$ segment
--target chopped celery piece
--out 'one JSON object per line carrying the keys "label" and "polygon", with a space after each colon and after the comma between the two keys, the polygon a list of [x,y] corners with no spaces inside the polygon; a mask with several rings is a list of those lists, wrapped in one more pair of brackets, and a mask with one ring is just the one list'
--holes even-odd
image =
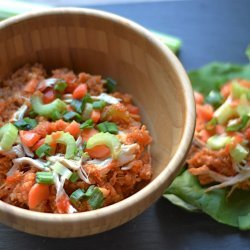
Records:
{"label": "chopped celery piece", "polygon": [[236,144],[238,145],[234,148],[230,150],[230,154],[233,159],[236,163],[239,163],[247,157],[249,152],[248,151],[248,150],[241,145],[240,144]]}
{"label": "chopped celery piece", "polygon": [[205,126],[206,130],[213,130],[217,124],[217,120],[214,116],[209,122],[207,122]]}
{"label": "chopped celery piece", "polygon": [[45,184],[49,185],[54,183],[54,177],[52,172],[37,172],[36,175],[36,183]]}
{"label": "chopped celery piece", "polygon": [[72,172],[67,168],[65,166],[58,162],[55,163],[55,164],[51,166],[51,169],[56,173],[62,176],[66,179],[70,179],[70,178],[72,174]]}
{"label": "chopped celery piece", "polygon": [[242,94],[240,98],[240,100],[239,105],[238,105],[236,110],[237,110],[238,115],[242,117],[242,116],[247,115],[250,113],[250,105],[247,97],[246,94]]}
{"label": "chopped celery piece", "polygon": [[55,132],[50,135],[47,135],[45,139],[45,143],[46,143],[51,146],[51,145],[59,143],[60,144],[64,144],[66,147],[66,151],[65,158],[67,159],[74,158],[75,154],[76,154],[77,150],[76,142],[73,136],[67,132],[67,133],[61,131],[59,132]]}
{"label": "chopped celery piece", "polygon": [[0,148],[7,151],[11,149],[13,144],[14,144],[17,138],[18,134],[18,130],[13,124],[9,123],[0,128]]}
{"label": "chopped celery piece", "polygon": [[223,148],[229,143],[231,142],[231,137],[222,135],[215,135],[211,137],[210,137],[207,142],[207,147],[213,150],[219,150]]}
{"label": "chopped celery piece", "polygon": [[96,209],[101,207],[103,203],[104,199],[104,198],[103,194],[99,188],[95,187],[89,199],[88,198],[88,203],[92,209]]}
{"label": "chopped celery piece", "polygon": [[53,115],[56,111],[61,113],[66,111],[66,105],[62,100],[58,99],[57,99],[52,102],[48,104],[43,104],[41,97],[38,95],[33,95],[31,98],[31,104],[34,111],[36,113],[39,115],[49,118],[53,119],[54,118]]}
{"label": "chopped celery piece", "polygon": [[110,149],[112,157],[115,159],[117,158],[120,151],[121,145],[121,144],[117,137],[114,135],[107,132],[105,133],[101,132],[92,136],[87,142],[86,149],[90,149],[98,145],[106,145]]}
{"label": "chopped celery piece", "polygon": [[236,81],[235,80],[232,84],[232,93],[233,97],[238,98],[242,97],[241,96],[241,95],[246,94],[248,96],[250,92],[250,89],[247,88],[242,86]]}
{"label": "chopped celery piece", "polygon": [[230,118],[235,114],[235,109],[232,107],[231,106],[229,102],[227,101],[225,101],[214,113],[214,117],[216,117],[219,124],[225,124],[228,120]]}

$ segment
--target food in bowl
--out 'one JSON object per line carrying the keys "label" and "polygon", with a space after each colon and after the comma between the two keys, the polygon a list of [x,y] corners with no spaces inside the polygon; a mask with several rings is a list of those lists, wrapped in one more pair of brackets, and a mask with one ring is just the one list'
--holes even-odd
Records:
{"label": "food in bowl", "polygon": [[76,74],[68,69],[55,69],[49,77],[42,65],[37,64],[32,66],[27,65],[18,70],[9,78],[3,81],[0,91],[0,186],[0,197],[2,201],[23,208],[35,211],[50,213],[67,213],[82,212],[100,208],[120,201],[133,194],[150,182],[152,174],[151,158],[149,148],[152,139],[145,125],[142,124],[139,112],[139,108],[132,104],[132,98],[129,94],[125,94],[115,91],[116,83],[113,79],[90,74],[83,72]]}

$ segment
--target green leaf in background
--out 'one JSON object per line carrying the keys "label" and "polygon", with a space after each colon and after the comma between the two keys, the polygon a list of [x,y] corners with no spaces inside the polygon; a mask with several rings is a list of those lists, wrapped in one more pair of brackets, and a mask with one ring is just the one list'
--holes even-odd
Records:
{"label": "green leaf in background", "polygon": [[182,41],[178,38],[170,35],[167,35],[163,33],[153,30],[151,30],[151,32],[171,50],[176,54],[178,54],[182,45]]}
{"label": "green leaf in background", "polygon": [[[30,11],[35,11],[40,10],[49,9],[53,7],[52,5],[45,4],[31,3],[27,1],[9,0],[4,0],[6,1],[1,1],[0,8],[0,21],[7,18],[20,14]],[[178,53],[181,47],[182,43],[180,39],[176,37],[155,31],[150,31],[167,46],[176,54]]]}
{"label": "green leaf in background", "polygon": [[237,78],[249,79],[250,81],[250,65],[240,65],[225,63],[219,63],[215,62],[207,65],[203,67],[198,70],[196,70],[189,72],[189,77],[191,81],[193,88],[197,91],[205,95],[205,96],[209,94],[210,91],[214,90],[219,91],[220,87],[225,83],[230,80]]}
{"label": "green leaf in background", "polygon": [[245,53],[248,59],[250,60],[250,43],[247,48]]}
{"label": "green leaf in background", "polygon": [[[231,226],[238,227],[243,230],[246,230],[250,229],[250,203],[249,201],[250,191],[236,190],[231,194],[230,198],[227,198],[227,189],[214,190],[206,193],[204,188],[201,187],[196,177],[191,175],[188,171],[184,171],[181,175],[178,176],[170,186],[165,193],[165,195],[174,194],[181,200],[188,205],[201,210],[209,215],[216,220],[220,222]],[[170,195],[169,201],[173,202]]]}
{"label": "green leaf in background", "polygon": [[28,11],[34,11],[41,10],[49,8],[53,7],[52,6],[44,4],[38,3],[31,3],[27,1],[10,0],[6,0],[4,1],[0,1],[1,2],[0,7],[0,20],[2,20],[16,15],[24,13]]}

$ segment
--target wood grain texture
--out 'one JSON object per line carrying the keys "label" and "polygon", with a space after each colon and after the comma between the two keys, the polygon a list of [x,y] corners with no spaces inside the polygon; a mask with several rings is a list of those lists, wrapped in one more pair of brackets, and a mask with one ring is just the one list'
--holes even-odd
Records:
{"label": "wood grain texture", "polygon": [[47,69],[62,67],[73,68],[76,72],[84,71],[105,76],[111,76],[118,81],[121,90],[132,94],[142,111],[144,120],[153,136],[154,140],[152,150],[154,173],[153,181],[142,190],[130,197],[116,204],[98,210],[70,215],[46,214],[25,210],[0,202],[0,220],[4,223],[25,232],[52,237],[72,237],[90,235],[110,229],[124,223],[133,218],[144,210],[161,195],[163,191],[171,182],[181,166],[191,142],[194,129],[194,104],[192,91],[189,81],[183,68],[175,56],[159,42],[153,38],[149,32],[140,26],[126,19],[108,13],[85,9],[68,9],[64,8],[24,15],[7,20],[0,24],[0,75],[3,77],[11,74],[14,70],[27,63],[41,62]]}

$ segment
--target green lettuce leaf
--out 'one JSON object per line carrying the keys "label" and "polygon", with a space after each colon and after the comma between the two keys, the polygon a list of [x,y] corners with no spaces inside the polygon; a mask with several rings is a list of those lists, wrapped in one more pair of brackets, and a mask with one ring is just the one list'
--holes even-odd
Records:
{"label": "green lettuce leaf", "polygon": [[189,72],[189,77],[191,81],[193,88],[197,91],[204,94],[204,95],[208,95],[211,90],[215,90],[219,91],[221,86],[226,82],[235,78],[239,78],[248,79],[250,80],[250,66],[249,64],[245,65],[240,65],[225,63],[212,63],[203,67],[198,70],[196,70]]}
{"label": "green lettuce leaf", "polygon": [[248,47],[246,49],[245,53],[249,61],[250,59],[250,45],[248,45]]}
{"label": "green lettuce leaf", "polygon": [[172,203],[175,205],[180,207],[188,211],[193,212],[201,212],[199,211],[201,210],[196,207],[186,202],[177,196],[173,194],[170,194],[166,193],[162,195],[164,196],[163,197],[167,199]]}
{"label": "green lettuce leaf", "polygon": [[[186,170],[177,176],[177,177],[167,190],[163,196],[174,204],[192,212],[202,211],[221,223],[236,227],[243,230],[250,230],[250,204],[249,200],[250,192],[241,190],[235,190],[228,199],[227,196],[228,190],[226,189],[214,190],[210,192],[206,193],[205,188],[200,185],[197,177],[193,176]],[[213,90],[215,91],[219,91],[222,85],[228,81],[237,78],[250,79],[250,64],[242,65],[215,62],[207,65],[197,70],[191,71],[189,75],[193,88],[206,96]],[[247,47],[246,55],[250,58],[250,47]]]}
{"label": "green lettuce leaf", "polygon": [[[250,229],[250,204],[249,199],[250,193],[249,191],[237,190],[234,191],[228,199],[227,194],[228,190],[224,189],[216,190],[206,193],[205,188],[201,187],[196,177],[191,175],[188,171],[184,171],[181,175],[178,176],[166,191],[164,195],[167,195],[169,200],[169,194],[173,194],[185,203],[194,208],[199,209],[206,213],[219,222],[232,226],[240,228],[242,230],[246,230]],[[170,199],[171,203],[172,201],[171,197]]]}

